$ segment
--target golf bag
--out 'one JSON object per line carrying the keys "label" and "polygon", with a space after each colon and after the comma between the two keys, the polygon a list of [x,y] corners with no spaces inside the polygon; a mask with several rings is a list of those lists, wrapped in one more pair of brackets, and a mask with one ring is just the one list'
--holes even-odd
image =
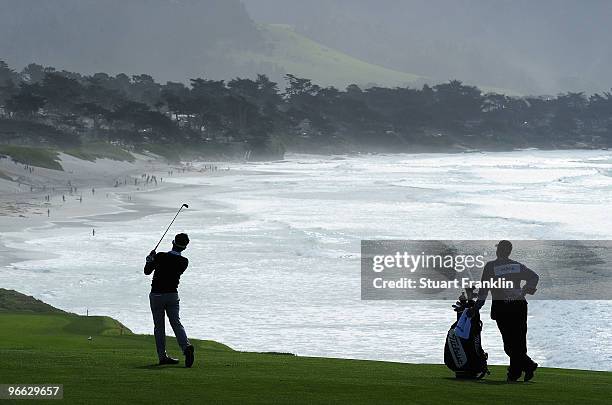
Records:
{"label": "golf bag", "polygon": [[463,293],[457,302],[453,307],[457,315],[457,321],[452,324],[448,332],[444,349],[444,361],[447,367],[455,372],[456,378],[473,379],[482,379],[486,374],[490,374],[487,365],[488,354],[482,349],[481,342],[481,336],[482,324],[479,313],[475,308],[476,303],[473,297],[473,293],[469,290],[467,299]]}

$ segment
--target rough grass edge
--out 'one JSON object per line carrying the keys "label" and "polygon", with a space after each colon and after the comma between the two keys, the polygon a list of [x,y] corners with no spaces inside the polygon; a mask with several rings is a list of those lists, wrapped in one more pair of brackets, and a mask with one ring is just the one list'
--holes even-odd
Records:
{"label": "rough grass edge", "polygon": [[57,151],[51,149],[31,147],[11,145],[0,145],[0,155],[5,155],[11,158],[14,162],[59,171],[63,171]]}
{"label": "rough grass edge", "polygon": [[130,163],[135,162],[135,157],[128,151],[118,146],[107,143],[92,143],[90,144],[85,144],[79,147],[63,150],[64,153],[79,159],[94,162],[98,159],[108,159],[118,161],[126,161]]}

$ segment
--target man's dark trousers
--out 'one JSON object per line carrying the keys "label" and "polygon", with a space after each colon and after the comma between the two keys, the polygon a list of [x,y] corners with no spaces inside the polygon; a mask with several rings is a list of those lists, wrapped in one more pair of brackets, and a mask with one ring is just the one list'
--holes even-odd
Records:
{"label": "man's dark trousers", "polygon": [[178,293],[158,293],[150,292],[150,304],[154,322],[154,333],[156,342],[157,352],[160,360],[167,357],[166,350],[165,316],[167,313],[170,324],[173,330],[178,343],[184,353],[186,347],[190,344],[187,337],[179,316],[179,297]]}
{"label": "man's dark trousers", "polygon": [[496,320],[499,329],[501,333],[504,345],[504,351],[510,358],[510,366],[508,369],[508,376],[511,378],[517,378],[529,367],[533,365],[533,362],[527,354],[527,302],[523,300],[510,302],[498,301],[494,301],[492,305],[492,318]]}

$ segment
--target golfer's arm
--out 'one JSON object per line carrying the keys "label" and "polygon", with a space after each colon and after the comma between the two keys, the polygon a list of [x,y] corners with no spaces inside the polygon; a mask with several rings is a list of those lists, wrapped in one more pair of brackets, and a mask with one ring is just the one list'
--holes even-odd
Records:
{"label": "golfer's arm", "polygon": [[187,270],[188,266],[188,259],[186,259],[186,261],[180,273],[181,275]]}
{"label": "golfer's arm", "polygon": [[[484,305],[489,293],[489,289],[487,288],[480,288],[478,292],[478,296],[476,304],[476,309],[481,309]],[[489,281],[490,277],[491,277],[490,273],[487,268],[486,265],[481,278],[481,281]]]}
{"label": "golfer's arm", "polygon": [[523,265],[521,268],[523,275],[523,279],[527,282],[522,289],[524,294],[535,294],[539,280],[539,276],[534,271]]}
{"label": "golfer's arm", "polygon": [[149,275],[155,270],[155,266],[156,260],[152,260],[154,261],[148,262],[146,263],[144,269],[144,273],[145,275]]}

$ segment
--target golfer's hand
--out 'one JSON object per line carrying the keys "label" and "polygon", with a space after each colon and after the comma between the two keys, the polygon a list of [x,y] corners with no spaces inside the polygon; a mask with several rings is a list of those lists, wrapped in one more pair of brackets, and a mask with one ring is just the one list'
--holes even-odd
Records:
{"label": "golfer's hand", "polygon": [[527,295],[534,295],[537,290],[536,288],[523,287],[522,292],[522,296],[524,297]]}
{"label": "golfer's hand", "polygon": [[149,263],[153,262],[155,258],[156,253],[154,249],[153,251],[149,252],[151,253],[146,257],[146,262]]}

